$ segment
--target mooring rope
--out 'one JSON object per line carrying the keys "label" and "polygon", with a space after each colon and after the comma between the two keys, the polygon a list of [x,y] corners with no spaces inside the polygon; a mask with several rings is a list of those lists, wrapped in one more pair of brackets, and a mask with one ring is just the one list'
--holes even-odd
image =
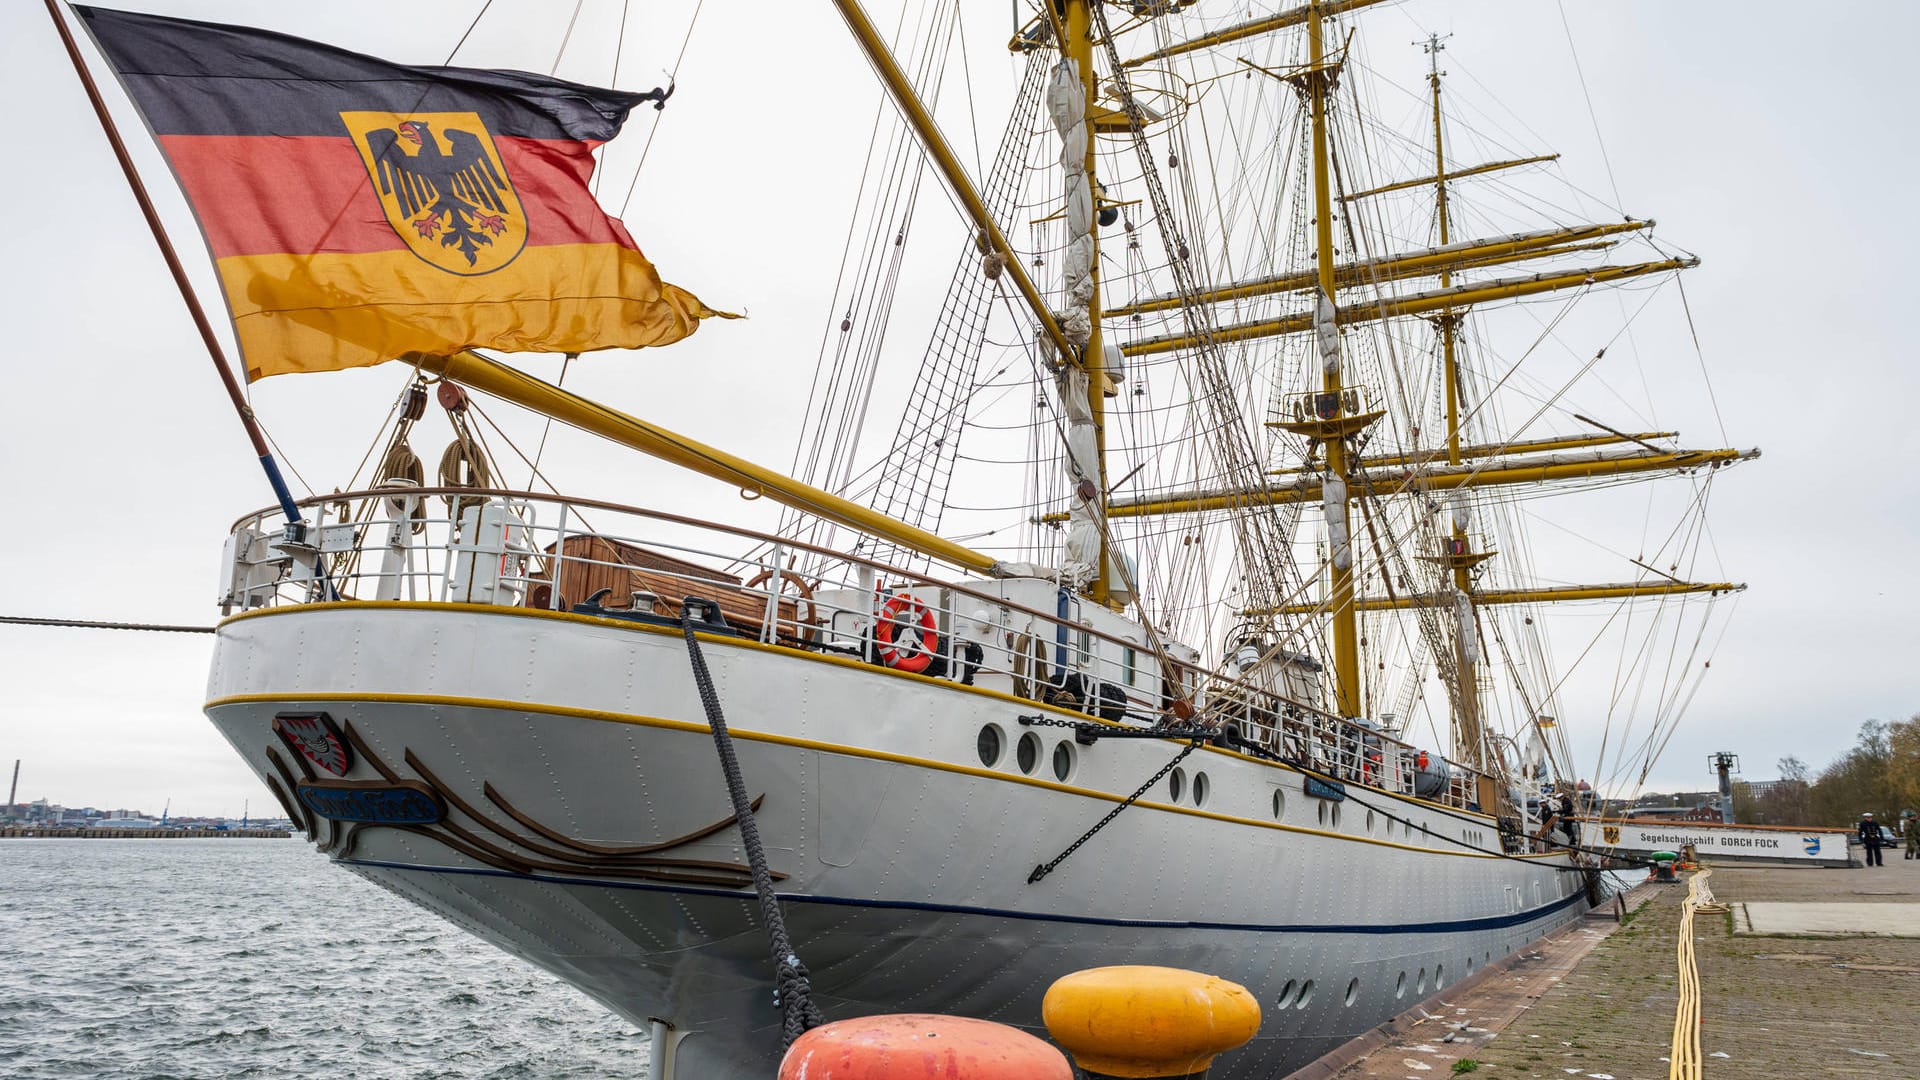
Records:
{"label": "mooring rope", "polygon": [[1695,915],[1701,912],[1714,913],[1728,910],[1726,906],[1717,902],[1706,882],[1712,871],[1704,867],[1690,879],[1688,896],[1683,903],[1676,951],[1679,995],[1669,1057],[1669,1080],[1701,1080],[1703,1063],[1700,1036],[1700,989],[1694,930]]}
{"label": "mooring rope", "polygon": [[153,624],[63,619],[0,615],[0,623],[22,625],[75,628],[181,633],[211,634],[215,632],[215,627],[163,624]]}
{"label": "mooring rope", "polygon": [[712,732],[768,934],[776,973],[775,1006],[783,1011],[783,1046],[789,1046],[804,1032],[824,1022],[824,1016],[810,998],[810,974],[791,945],[769,872],[755,817],[721,706],[696,636],[694,609],[711,603],[687,597],[682,606],[682,624],[693,674]]}

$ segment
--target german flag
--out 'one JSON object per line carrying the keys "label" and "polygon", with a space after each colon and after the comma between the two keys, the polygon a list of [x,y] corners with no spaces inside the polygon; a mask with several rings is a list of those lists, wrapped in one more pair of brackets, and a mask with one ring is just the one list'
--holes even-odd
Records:
{"label": "german flag", "polygon": [[660,96],[605,90],[520,72],[403,66],[274,32],[77,6],[76,10],[158,141],[191,204],[218,268],[250,378],[371,365],[411,352],[446,355],[471,346],[514,351],[570,352],[667,344],[689,335],[714,312],[685,290],[663,282],[620,222],[603,212],[588,189],[593,149],[616,135],[632,107]]}

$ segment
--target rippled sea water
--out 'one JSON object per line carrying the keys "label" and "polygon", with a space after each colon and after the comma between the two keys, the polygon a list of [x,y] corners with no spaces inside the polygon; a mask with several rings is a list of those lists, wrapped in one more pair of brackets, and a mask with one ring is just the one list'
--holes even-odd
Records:
{"label": "rippled sea water", "polygon": [[646,1036],[565,984],[440,921],[321,858],[301,840],[64,840],[0,839],[0,1077],[16,1080],[51,1078],[391,1077],[484,1078],[645,1077]]}

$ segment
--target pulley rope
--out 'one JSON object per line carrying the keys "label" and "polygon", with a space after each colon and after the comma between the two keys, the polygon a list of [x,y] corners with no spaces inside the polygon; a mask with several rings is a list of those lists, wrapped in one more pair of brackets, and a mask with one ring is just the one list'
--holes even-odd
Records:
{"label": "pulley rope", "polygon": [[757,824],[724,715],[695,632],[694,610],[712,604],[689,597],[682,603],[681,618],[692,672],[714,739],[742,843],[747,855],[756,894],[769,938],[776,975],[775,1004],[783,1013],[783,1047],[791,1045],[800,1035],[824,1022],[824,1017],[811,999],[809,973],[790,943],[768,867]]}

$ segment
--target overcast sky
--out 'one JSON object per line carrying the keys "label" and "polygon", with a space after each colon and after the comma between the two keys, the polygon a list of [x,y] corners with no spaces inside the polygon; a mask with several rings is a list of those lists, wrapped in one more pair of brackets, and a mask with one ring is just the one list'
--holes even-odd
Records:
{"label": "overcast sky", "polygon": [[[1560,5],[1548,0],[1407,1],[1364,20],[1375,57],[1391,44],[1451,30],[1448,65],[1500,95],[1535,152],[1561,151],[1564,167],[1704,258],[1687,293],[1730,443],[1766,453],[1717,482],[1712,526],[1721,566],[1748,585],[1703,686],[1648,787],[1709,787],[1706,754],[1731,749],[1756,779],[1789,753],[1821,766],[1847,747],[1860,721],[1920,712],[1916,461],[1912,243],[1916,160],[1909,75],[1920,10],[1901,0],[1838,5],[1816,19],[1803,4],[1749,1],[1565,3],[1592,106],[1574,73]],[[214,621],[219,546],[234,518],[269,501],[257,468],[41,5],[18,0],[0,9],[0,99],[11,103],[0,289],[8,324],[8,381],[0,397],[0,462],[10,483],[0,613],[204,625]],[[707,328],[670,354],[593,358],[574,368],[569,387],[769,464],[788,462],[853,192],[843,175],[862,151],[878,92],[826,0],[708,2],[686,54],[678,95],[665,113],[637,112],[607,174],[625,184],[657,118],[660,128],[633,190],[602,191],[667,278],[751,319]],[[272,801],[200,714],[210,637],[0,627],[0,771],[23,758],[21,798],[214,814],[273,810]],[[324,5],[128,0],[121,7],[268,26],[405,62],[442,63],[481,4],[337,1]],[[398,378],[377,370],[263,381],[253,399],[293,469],[323,491],[344,482],[376,433]],[[559,432],[547,452],[583,495],[741,515],[731,491]],[[567,34],[567,3],[497,0],[458,62],[548,70]],[[692,4],[635,4],[619,84],[650,87],[676,62]],[[558,73],[604,84],[611,73],[619,3],[587,1]],[[217,311],[208,263],[164,169],[135,124],[128,131],[185,258]],[[1006,3],[969,6],[976,82],[1005,82]],[[1690,341],[1672,340],[1642,362],[1697,365]]]}

